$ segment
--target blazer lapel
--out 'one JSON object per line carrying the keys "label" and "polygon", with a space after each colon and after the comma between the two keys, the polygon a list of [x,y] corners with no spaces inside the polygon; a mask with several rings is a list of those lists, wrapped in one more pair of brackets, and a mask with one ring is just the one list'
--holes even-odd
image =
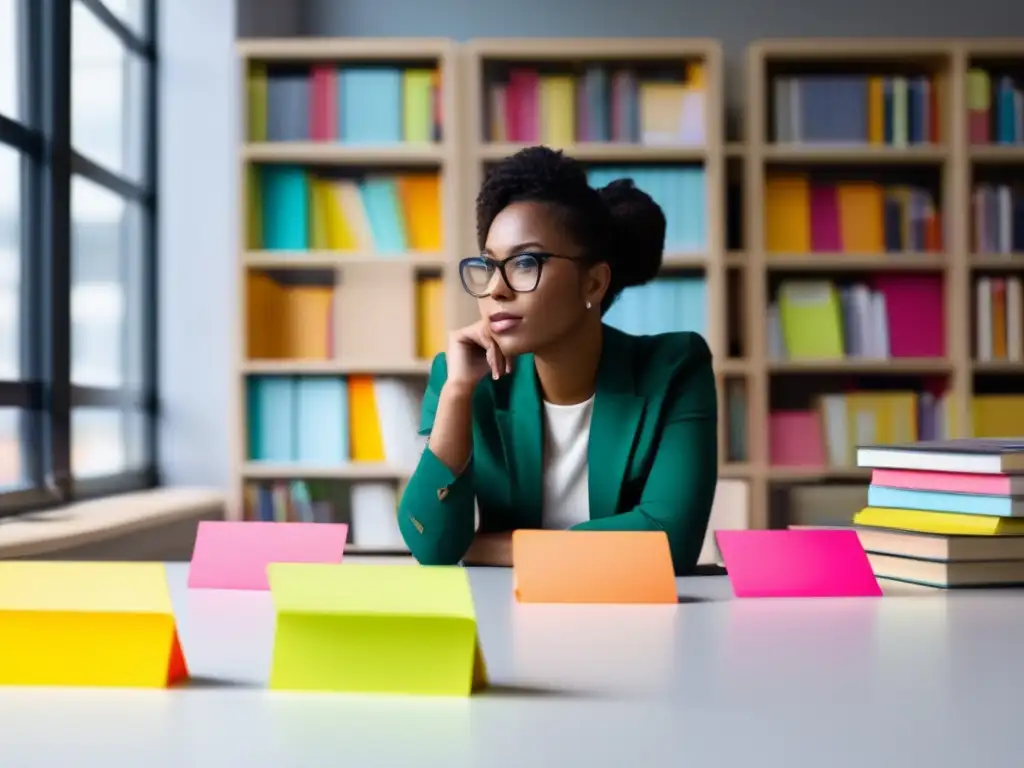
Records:
{"label": "blazer lapel", "polygon": [[604,326],[604,344],[596,382],[596,393],[588,446],[589,503],[591,520],[617,514],[622,485],[639,435],[639,429],[645,406],[645,398],[635,393],[633,368],[628,337],[612,328]]}
{"label": "blazer lapel", "polygon": [[513,475],[513,500],[521,528],[540,528],[542,523],[543,489],[543,454],[544,434],[540,392],[532,357],[523,355],[518,359],[510,381],[511,389],[505,408],[499,407],[497,411],[499,429],[508,467]]}

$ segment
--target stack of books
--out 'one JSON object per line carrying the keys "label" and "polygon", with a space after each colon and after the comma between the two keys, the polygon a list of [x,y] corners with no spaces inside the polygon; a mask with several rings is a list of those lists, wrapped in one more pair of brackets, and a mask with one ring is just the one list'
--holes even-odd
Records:
{"label": "stack of books", "polygon": [[958,439],[920,442],[904,445],[858,447],[857,465],[872,469],[867,506],[852,519],[877,577],[941,588],[1007,586],[1024,586],[1024,438],[1008,439]]}

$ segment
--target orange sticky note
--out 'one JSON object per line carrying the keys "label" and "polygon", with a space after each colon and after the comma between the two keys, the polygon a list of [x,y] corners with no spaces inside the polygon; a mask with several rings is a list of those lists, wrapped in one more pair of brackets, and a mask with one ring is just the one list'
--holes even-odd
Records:
{"label": "orange sticky note", "polygon": [[512,533],[513,574],[516,600],[525,603],[678,603],[673,566],[667,536],[660,532],[607,532],[585,531],[519,530]]}

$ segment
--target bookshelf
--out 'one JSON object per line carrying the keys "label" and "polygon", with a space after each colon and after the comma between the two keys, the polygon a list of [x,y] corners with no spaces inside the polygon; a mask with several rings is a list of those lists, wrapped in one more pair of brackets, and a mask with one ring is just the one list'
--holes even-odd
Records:
{"label": "bookshelf", "polygon": [[456,273],[459,191],[455,45],[445,39],[313,39],[249,40],[238,44],[238,55],[243,74],[239,294],[235,479],[231,514],[238,519],[338,520],[350,523],[351,550],[388,552],[404,550],[394,519],[394,504],[419,452],[415,435],[419,403],[432,356],[442,348],[460,292]]}
{"label": "bookshelf", "polygon": [[[806,521],[777,519],[770,502],[780,488],[799,483],[862,483],[869,475],[853,466],[848,446],[862,441],[1024,433],[1024,404],[1006,397],[1022,390],[1024,324],[1018,276],[1024,276],[1024,258],[1018,260],[1012,187],[1024,180],[1024,141],[1018,121],[1001,125],[997,103],[1000,84],[1024,85],[1020,40],[763,40],[748,49],[743,182],[744,260],[755,287],[748,297],[753,315],[769,319],[752,335],[749,351],[752,526],[759,527]],[[1019,94],[1004,96],[1011,107]]]}
{"label": "bookshelf", "polygon": [[[556,38],[500,39],[473,39],[463,46],[464,66],[460,92],[465,158],[465,209],[469,215],[489,164],[534,143],[555,147],[588,165],[593,186],[602,186],[615,178],[628,175],[664,207],[669,223],[662,279],[678,299],[666,316],[676,325],[654,329],[641,326],[629,313],[630,291],[626,292],[605,320],[630,332],[648,333],[660,330],[699,330],[706,338],[715,356],[719,386],[743,372],[743,365],[727,356],[725,213],[725,147],[722,56],[719,42],[699,39]],[[467,253],[477,248],[471,214],[463,227]],[[741,461],[723,463],[723,475],[743,475]],[[725,447],[729,438],[727,416],[720,418],[720,442]],[[660,130],[667,111],[673,130]],[[632,289],[637,299],[648,286]]]}

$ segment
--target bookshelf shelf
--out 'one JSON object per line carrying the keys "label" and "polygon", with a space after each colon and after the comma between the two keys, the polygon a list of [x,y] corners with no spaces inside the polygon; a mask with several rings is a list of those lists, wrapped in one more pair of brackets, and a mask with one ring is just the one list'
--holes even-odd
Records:
{"label": "bookshelf shelf", "polygon": [[890,253],[874,256],[864,256],[855,254],[821,253],[794,255],[773,254],[765,257],[765,268],[770,271],[779,272],[836,272],[859,271],[884,272],[931,272],[945,270],[949,265],[949,259],[942,254],[926,253],[914,253],[904,254]]}
{"label": "bookshelf shelf", "polygon": [[349,164],[359,166],[414,165],[436,166],[442,164],[446,158],[446,150],[438,144],[398,144],[391,146],[348,146],[323,142],[282,142],[251,143],[244,145],[241,152],[243,160],[250,162],[277,163],[298,163],[322,165]]}
{"label": "bookshelf shelf", "polygon": [[897,359],[890,358],[877,360],[849,359],[825,360],[795,360],[770,362],[768,366],[769,373],[790,375],[797,374],[826,374],[859,373],[863,374],[901,376],[909,374],[945,374],[952,370],[953,364],[945,358],[909,358]]}
{"label": "bookshelf shelf", "polygon": [[[702,147],[643,145],[614,142],[587,142],[569,144],[564,146],[550,145],[581,161],[588,162],[640,162],[645,163],[668,162],[695,163],[704,161],[708,151]],[[528,143],[488,142],[480,144],[479,156],[482,161],[497,161],[531,145]]]}
{"label": "bookshelf shelf", "polygon": [[395,503],[422,441],[417,437],[419,402],[432,357],[442,346],[461,292],[453,265],[459,255],[460,189],[457,47],[449,40],[308,38],[243,41],[237,48],[244,75],[242,112],[246,135],[239,148],[242,193],[241,246],[237,259],[241,290],[237,377],[238,424],[232,518],[240,519],[348,521],[354,550],[392,553],[404,550],[394,519]]}
{"label": "bookshelf shelf", "polygon": [[361,480],[401,480],[409,477],[409,470],[382,464],[373,463],[340,465],[326,467],[322,466],[301,464],[271,464],[249,463],[244,466],[242,471],[244,478],[251,480],[302,479]]}
{"label": "bookshelf shelf", "polygon": [[841,165],[856,164],[888,164],[897,165],[920,164],[937,164],[945,162],[949,155],[948,150],[942,147],[922,146],[909,147],[835,146],[810,146],[794,144],[772,143],[764,146],[760,151],[764,160],[772,163]]}

